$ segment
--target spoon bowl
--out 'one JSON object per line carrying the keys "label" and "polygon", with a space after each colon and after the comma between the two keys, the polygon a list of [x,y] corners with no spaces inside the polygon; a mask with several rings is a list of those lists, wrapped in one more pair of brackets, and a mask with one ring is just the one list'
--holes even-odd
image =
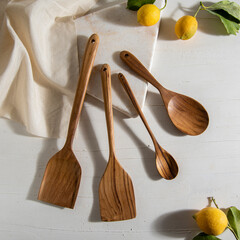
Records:
{"label": "spoon bowl", "polygon": [[174,158],[164,149],[157,143],[156,145],[155,143],[156,161],[156,166],[158,171],[162,177],[168,180],[174,179],[177,176],[178,172],[178,166]]}
{"label": "spoon bowl", "polygon": [[118,77],[122,85],[127,93],[135,108],[143,122],[149,134],[152,139],[155,149],[155,154],[156,154],[155,158],[156,162],[156,166],[159,173],[162,177],[168,180],[174,179],[177,176],[178,172],[178,166],[174,158],[164,149],[160,146],[155,137],[149,126],[145,117],[133,93],[126,79],[122,73],[118,73]]}
{"label": "spoon bowl", "polygon": [[204,107],[199,103],[195,100],[189,97],[176,93],[175,93],[174,97],[172,97],[166,106],[168,114],[171,120],[176,127],[181,131],[189,135],[198,135],[204,132],[207,127],[209,123],[209,119],[208,114]]}
{"label": "spoon bowl", "polygon": [[174,125],[181,131],[186,134],[191,135],[198,135],[204,132],[208,126],[209,120],[208,114],[204,107],[200,103],[195,100],[191,98],[175,92],[169,90],[163,87],[151,74],[143,65],[134,55],[127,51],[122,51],[120,54],[121,59],[133,70],[159,90],[169,116]]}

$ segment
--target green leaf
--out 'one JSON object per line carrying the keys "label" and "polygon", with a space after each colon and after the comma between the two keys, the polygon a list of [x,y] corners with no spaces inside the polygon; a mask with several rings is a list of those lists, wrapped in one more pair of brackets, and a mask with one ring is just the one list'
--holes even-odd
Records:
{"label": "green leaf", "polygon": [[192,239],[194,240],[221,240],[215,236],[206,234],[202,232],[200,233],[196,236]]}
{"label": "green leaf", "polygon": [[127,8],[131,10],[136,11],[142,6],[146,4],[152,4],[156,1],[154,0],[128,0],[127,4]]}
{"label": "green leaf", "polygon": [[221,1],[212,5],[208,7],[207,8],[207,9],[215,12],[225,18],[231,21],[233,21],[239,24],[240,22],[240,7],[237,3],[228,1],[229,0],[224,0],[226,1]]}
{"label": "green leaf", "polygon": [[240,25],[239,24],[224,17],[215,11],[210,10],[208,9],[204,9],[206,10],[210,13],[219,17],[222,22],[228,33],[228,34],[232,34],[236,35],[236,34],[239,30],[240,29]]}
{"label": "green leaf", "polygon": [[232,34],[236,35],[240,28],[240,5],[234,2],[230,2],[229,0],[224,0],[211,5],[212,6],[206,7],[200,2],[200,4],[203,8],[204,9],[210,13],[219,17],[222,22],[228,33],[228,34]]}
{"label": "green leaf", "polygon": [[229,224],[234,231],[238,237],[239,239],[240,237],[240,210],[239,210],[235,207],[230,207],[228,211],[227,216],[229,223]]}

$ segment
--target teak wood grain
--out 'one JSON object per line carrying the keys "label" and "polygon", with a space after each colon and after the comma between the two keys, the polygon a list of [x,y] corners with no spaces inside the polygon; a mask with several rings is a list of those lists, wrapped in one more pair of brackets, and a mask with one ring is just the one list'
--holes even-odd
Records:
{"label": "teak wood grain", "polygon": [[113,118],[112,102],[111,91],[111,75],[110,68],[106,63],[101,70],[102,85],[104,98],[106,120],[108,132],[109,146],[109,158],[108,163],[103,176],[101,179],[99,187],[99,197],[101,220],[104,221],[117,221],[131,219],[136,217],[136,212],[135,199],[133,185],[131,179],[127,173],[120,165],[115,155],[114,137]]}
{"label": "teak wood grain", "polygon": [[93,34],[88,40],[84,55],[81,69],[78,84],[76,91],[73,105],[69,124],[67,138],[64,147],[50,159],[46,167],[44,175],[39,192],[38,199],[45,202],[64,207],[73,208],[75,203],[79,188],[81,175],[81,168],[78,161],[75,156],[73,152],[72,147],[74,137],[78,124],[86,93],[88,84],[92,69],[97,50],[99,43],[99,38],[97,34]]}
{"label": "teak wood grain", "polygon": [[118,73],[118,77],[122,85],[127,93],[135,108],[143,122],[149,134],[152,139],[155,149],[156,159],[156,166],[159,173],[162,177],[168,180],[172,180],[173,179],[177,176],[178,172],[178,166],[174,158],[164,149],[160,146],[155,137],[138,103],[130,86],[125,77],[122,73]]}
{"label": "teak wood grain", "polygon": [[193,99],[184,95],[171,91],[163,87],[152,75],[134,55],[127,51],[122,51],[120,54],[121,59],[133,70],[142,77],[148,82],[158,89],[162,97],[165,106],[169,116],[174,125],[181,131],[186,134],[193,135],[198,135],[204,132],[208,126],[209,122],[208,114],[204,107],[200,103]]}

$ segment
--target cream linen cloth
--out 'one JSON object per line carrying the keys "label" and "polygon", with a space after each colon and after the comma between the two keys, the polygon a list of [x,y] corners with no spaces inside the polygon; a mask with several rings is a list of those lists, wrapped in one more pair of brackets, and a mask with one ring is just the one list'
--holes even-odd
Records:
{"label": "cream linen cloth", "polygon": [[65,137],[70,116],[72,103],[74,96],[79,74],[79,67],[77,45],[77,39],[75,31],[75,26],[71,16],[84,14],[95,4],[97,0],[18,0],[14,1],[9,1],[6,7],[3,22],[1,23],[0,40],[0,116],[18,121],[26,126],[27,131],[35,135],[45,137]]}

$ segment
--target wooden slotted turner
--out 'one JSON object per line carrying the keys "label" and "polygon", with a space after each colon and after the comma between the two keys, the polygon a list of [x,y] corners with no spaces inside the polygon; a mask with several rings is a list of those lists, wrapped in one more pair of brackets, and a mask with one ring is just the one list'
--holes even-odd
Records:
{"label": "wooden slotted turner", "polygon": [[94,34],[88,39],[88,42],[85,51],[82,65],[78,84],[76,92],[69,124],[68,132],[66,141],[64,147],[50,159],[46,167],[44,175],[39,192],[38,199],[45,202],[64,207],[73,208],[75,203],[79,187],[81,175],[81,168],[78,161],[75,156],[73,152],[72,147],[74,137],[79,120],[85,96],[94,61],[99,43],[99,39],[98,35]]}
{"label": "wooden slotted turner", "polygon": [[101,70],[102,84],[104,99],[106,119],[108,132],[109,146],[109,160],[106,169],[102,178],[100,182],[99,188],[99,192],[100,212],[102,221],[117,221],[131,219],[136,217],[136,212],[135,199],[133,185],[131,179],[124,169],[120,165],[118,161],[115,156],[114,138],[113,119],[112,101],[111,90],[111,77],[110,68],[106,63]]}

